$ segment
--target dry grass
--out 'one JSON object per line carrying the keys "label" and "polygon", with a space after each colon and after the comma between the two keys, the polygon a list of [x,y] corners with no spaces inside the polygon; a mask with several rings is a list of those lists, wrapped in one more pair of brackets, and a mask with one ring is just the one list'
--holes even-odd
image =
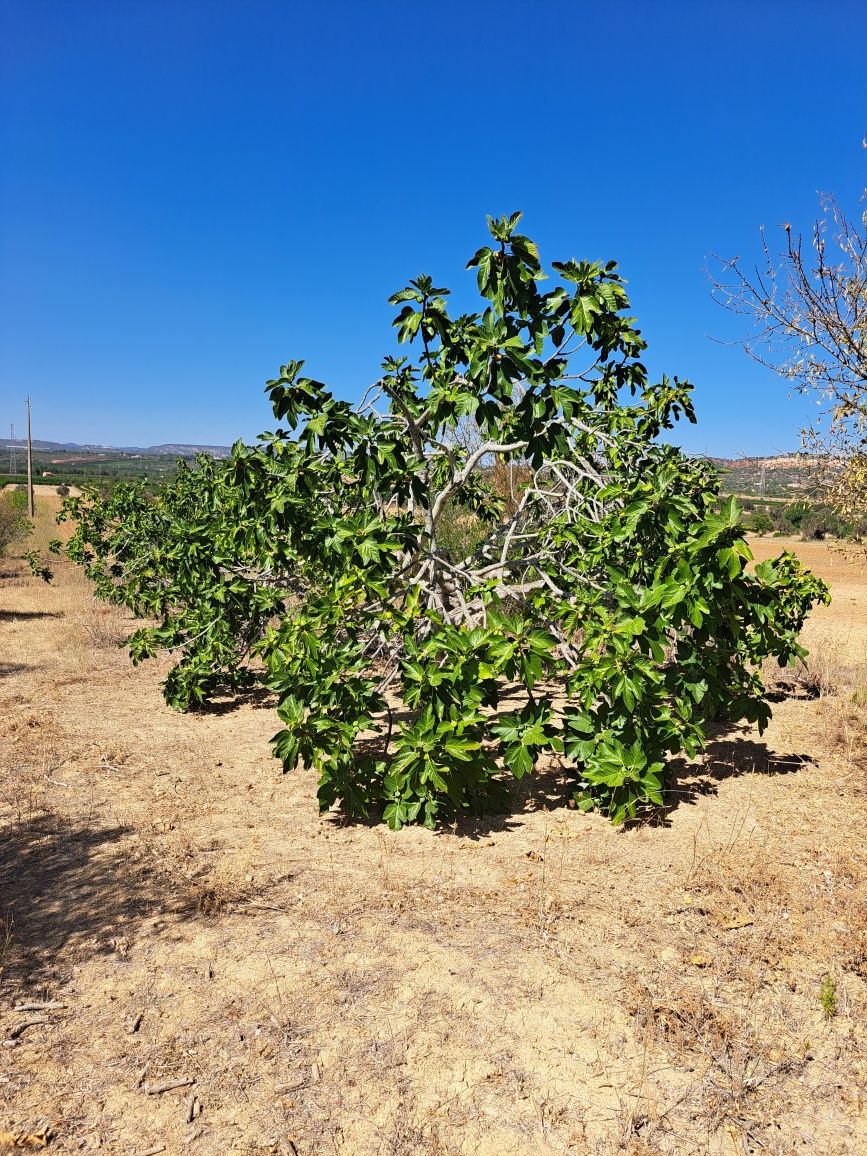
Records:
{"label": "dry grass", "polygon": [[776,698],[786,697],[816,701],[815,718],[821,730],[821,746],[839,755],[843,763],[857,774],[866,771],[865,754],[867,750],[867,664],[862,653],[854,658],[849,647],[841,653],[839,648],[820,638],[812,646],[807,661],[782,672],[775,663],[767,663],[763,671],[765,683],[774,693]]}
{"label": "dry grass", "polygon": [[[546,811],[544,792],[516,794],[513,814],[440,832],[390,832],[316,815],[315,785],[303,776],[282,778],[267,752],[272,714],[245,702],[227,713],[180,717],[161,703],[158,665],[133,670],[113,641],[130,623],[101,614],[77,575],[64,571],[45,589],[13,563],[0,591],[6,667],[0,672],[0,1039],[20,1025],[15,1002],[48,1000],[63,1004],[0,1051],[0,1131],[53,1126],[55,1151],[137,1152],[162,1143],[168,1152],[510,1156],[557,1153],[646,1156],[796,1151],[846,1156],[867,1146],[863,1089],[867,1084],[867,917],[862,688],[857,656],[837,643],[859,618],[844,600],[843,624],[829,615],[818,623],[832,641],[806,674],[783,672],[772,726],[764,737],[739,728],[716,736],[703,763],[683,768],[666,823],[617,832],[597,817]],[[193,1076],[202,1114],[188,1123],[188,1088],[148,1097],[142,1084]]]}

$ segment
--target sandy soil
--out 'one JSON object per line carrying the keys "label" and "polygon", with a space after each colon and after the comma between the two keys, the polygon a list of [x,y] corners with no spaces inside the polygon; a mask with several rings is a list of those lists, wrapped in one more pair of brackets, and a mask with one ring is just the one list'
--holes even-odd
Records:
{"label": "sandy soil", "polygon": [[833,584],[838,601],[808,627],[815,646],[824,646],[820,676],[793,677],[776,692],[775,721],[763,737],[741,726],[715,735],[701,764],[680,765],[666,817],[626,832],[557,806],[565,787],[554,766],[515,796],[511,814],[435,832],[343,824],[337,816],[318,817],[311,776],[282,777],[267,748],[277,720],[267,704],[229,703],[207,714],[181,717],[162,703],[156,664],[133,669],[115,643],[132,624],[91,599],[79,575],[61,569],[51,588],[30,579],[19,561],[0,563],[0,1131],[53,1129],[52,1150],[122,1153],[451,1154],[772,1153],[850,1154],[867,1150],[867,898],[863,716],[851,699],[867,635],[865,570],[841,562],[823,545],[794,544]]}
{"label": "sandy soil", "polygon": [[[34,483],[33,489],[35,498],[40,498],[48,500],[50,502],[56,499],[57,485]],[[6,483],[2,488],[13,490],[22,488],[26,488],[26,483]],[[82,492],[79,487],[72,485],[69,490],[71,496],[80,496]]]}

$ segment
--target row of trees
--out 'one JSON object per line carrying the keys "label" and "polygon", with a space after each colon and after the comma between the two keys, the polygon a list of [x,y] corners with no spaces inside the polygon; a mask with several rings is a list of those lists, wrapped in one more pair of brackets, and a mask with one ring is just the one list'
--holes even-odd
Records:
{"label": "row of trees", "polygon": [[180,709],[199,706],[226,687],[266,686],[276,695],[281,725],[272,746],[287,771],[303,765],[318,773],[320,804],[361,816],[379,812],[392,827],[496,805],[508,774],[521,779],[545,756],[569,771],[576,805],[599,808],[618,822],[663,802],[671,754],[699,752],[710,719],[768,720],[759,664],[770,655],[785,664],[804,655],[797,636],[812,603],[827,599],[827,589],[787,553],[751,571],[736,501],[721,501],[713,468],[659,442],[659,432],[693,416],[690,385],[676,378],[651,382],[641,358],[645,348],[615,263],[554,262],[546,277],[535,243],[518,231],[518,214],[489,222],[490,239],[471,258],[481,302],[474,312],[451,313],[448,291],[421,275],[392,297],[398,342],[408,354],[385,358],[378,382],[352,407],[289,361],[267,386],[278,426],[252,448],[238,443],[226,463],[203,459],[196,470],[185,468],[153,497],[135,483],[67,500],[64,510],[76,523],[68,556],[85,567],[99,594],[151,621],[129,639],[134,662],[168,649],[177,659],[164,685],[168,701]]}
{"label": "row of trees", "polygon": [[822,540],[828,537],[853,540],[859,538],[863,530],[863,525],[847,519],[832,504],[799,501],[791,503],[777,502],[758,503],[744,502],[745,527],[750,531],[761,534],[775,533],[783,535],[800,534],[805,540]]}

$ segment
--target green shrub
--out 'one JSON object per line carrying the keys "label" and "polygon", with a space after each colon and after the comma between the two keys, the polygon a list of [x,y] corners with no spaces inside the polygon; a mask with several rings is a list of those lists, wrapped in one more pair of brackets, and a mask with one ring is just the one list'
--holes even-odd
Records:
{"label": "green shrub", "polygon": [[0,556],[4,555],[11,545],[26,538],[32,531],[32,525],[26,514],[27,503],[26,494],[23,490],[5,490],[0,492]]}
{"label": "green shrub", "polygon": [[840,538],[849,538],[853,536],[854,528],[852,523],[840,517],[838,513],[829,506],[815,506],[808,510],[801,521],[800,528],[804,538],[810,540],[821,540],[828,536]]}
{"label": "green shrub", "polygon": [[786,507],[783,516],[784,521],[794,530],[800,530],[805,519],[811,512],[813,507],[808,501],[798,501],[792,503]]}

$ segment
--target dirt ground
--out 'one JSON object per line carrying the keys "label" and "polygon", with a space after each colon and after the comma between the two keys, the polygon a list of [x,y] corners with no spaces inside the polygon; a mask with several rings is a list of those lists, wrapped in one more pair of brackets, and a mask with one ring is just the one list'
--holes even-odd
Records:
{"label": "dirt ground", "polygon": [[[31,1134],[50,1127],[49,1151],[170,1154],[273,1153],[297,1156],[517,1156],[521,1154],[846,1154],[867,1152],[867,880],[863,681],[867,634],[867,570],[825,544],[792,544],[833,585],[836,601],[807,627],[815,660],[808,672],[786,672],[775,691],[774,721],[763,737],[741,725],[715,735],[700,763],[679,765],[668,811],[659,822],[622,830],[557,805],[565,788],[555,766],[515,794],[512,813],[439,831],[385,829],[318,816],[312,776],[282,776],[267,747],[278,722],[268,704],[228,703],[207,713],[182,717],[163,704],[157,663],[134,669],[117,645],[131,621],[92,600],[80,575],[61,566],[50,588],[29,577],[21,560],[0,562],[0,1129]],[[755,541],[758,557],[778,552],[779,539]]]}

